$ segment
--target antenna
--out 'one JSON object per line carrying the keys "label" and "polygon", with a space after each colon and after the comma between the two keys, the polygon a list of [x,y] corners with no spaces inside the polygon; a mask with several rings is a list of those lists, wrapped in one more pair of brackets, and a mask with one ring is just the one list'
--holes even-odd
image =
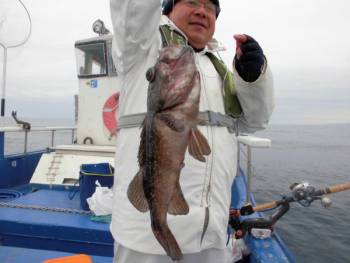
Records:
{"label": "antenna", "polygon": [[[5,108],[6,88],[6,77],[7,71],[6,73],[7,67],[7,49],[11,48],[15,48],[24,45],[29,39],[31,35],[32,29],[32,23],[30,15],[26,7],[21,0],[18,0],[21,5],[24,9],[28,17],[29,21],[29,31],[27,35],[23,40],[13,44],[6,44],[4,40],[1,43],[2,39],[0,39],[0,46],[3,48],[4,52],[3,59],[4,57],[3,64],[3,78],[2,84],[1,105],[1,114],[0,116],[3,117],[5,116]],[[0,21],[0,29],[4,26],[6,18],[5,20]]]}

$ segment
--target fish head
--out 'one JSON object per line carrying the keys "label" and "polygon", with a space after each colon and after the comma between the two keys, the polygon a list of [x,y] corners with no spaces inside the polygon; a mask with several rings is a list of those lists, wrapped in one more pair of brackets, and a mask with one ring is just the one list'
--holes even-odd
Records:
{"label": "fish head", "polygon": [[147,80],[151,83],[149,84],[148,103],[148,109],[157,112],[161,110],[168,109],[183,103],[186,99],[191,91],[195,81],[195,78],[198,77],[198,71],[195,63],[194,50],[189,46],[184,46],[170,45],[160,50],[159,58],[155,66],[149,69],[146,74]]}

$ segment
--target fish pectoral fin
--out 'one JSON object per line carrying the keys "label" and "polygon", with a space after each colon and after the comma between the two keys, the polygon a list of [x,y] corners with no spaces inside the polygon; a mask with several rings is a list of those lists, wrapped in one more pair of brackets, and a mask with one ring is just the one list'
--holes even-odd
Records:
{"label": "fish pectoral fin", "polygon": [[197,127],[191,129],[190,137],[188,147],[189,153],[196,159],[200,161],[205,162],[205,158],[204,155],[209,155],[211,152],[211,150],[207,140],[204,136],[198,129]]}
{"label": "fish pectoral fin", "polygon": [[181,132],[185,129],[184,122],[183,120],[176,119],[175,117],[168,113],[160,113],[158,114],[157,115],[158,119],[159,119],[165,123],[169,128],[177,132]]}
{"label": "fish pectoral fin", "polygon": [[135,176],[129,185],[127,192],[127,195],[130,201],[135,208],[141,212],[147,212],[149,209],[147,201],[144,193],[142,175],[142,171],[140,170]]}
{"label": "fish pectoral fin", "polygon": [[184,215],[188,214],[189,210],[189,207],[184,197],[181,189],[179,184],[177,182],[177,185],[175,189],[169,204],[168,211],[169,214],[176,215]]}

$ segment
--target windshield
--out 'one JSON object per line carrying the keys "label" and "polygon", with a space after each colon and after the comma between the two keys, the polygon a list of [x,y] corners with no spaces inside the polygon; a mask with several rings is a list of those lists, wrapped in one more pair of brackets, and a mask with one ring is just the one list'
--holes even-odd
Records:
{"label": "windshield", "polygon": [[96,42],[92,43],[88,43],[80,44],[76,45],[77,70],[79,78],[89,77],[106,76],[107,74],[107,64],[106,59],[105,42]]}

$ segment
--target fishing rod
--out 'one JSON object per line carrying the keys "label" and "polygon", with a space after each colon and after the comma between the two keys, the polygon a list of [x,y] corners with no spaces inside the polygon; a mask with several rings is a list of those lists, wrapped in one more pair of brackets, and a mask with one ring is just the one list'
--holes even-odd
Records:
{"label": "fishing rod", "polygon": [[[254,207],[250,204],[248,204],[239,209],[230,209],[230,215],[229,224],[235,231],[236,238],[242,238],[247,232],[251,232],[252,229],[268,229],[272,230],[273,225],[284,215],[289,211],[290,203],[296,202],[305,207],[310,206],[313,201],[320,200],[323,207],[327,208],[331,206],[331,200],[326,195],[350,190],[350,183],[344,183],[316,190],[316,188],[306,181],[301,183],[295,183],[290,186],[291,193],[279,200],[259,205]],[[276,209],[278,210],[271,215],[266,217],[250,217],[248,216],[256,212],[261,212],[272,211]]]}

